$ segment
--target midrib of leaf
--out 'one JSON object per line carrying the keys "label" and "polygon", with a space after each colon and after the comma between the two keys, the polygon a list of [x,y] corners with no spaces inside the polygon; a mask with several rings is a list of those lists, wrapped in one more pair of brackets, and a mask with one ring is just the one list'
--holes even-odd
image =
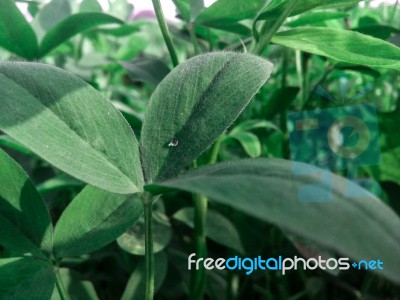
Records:
{"label": "midrib of leaf", "polygon": [[[101,151],[95,148],[86,140],[79,134],[67,123],[62,120],[58,115],[53,112],[53,110],[42,104],[40,100],[35,96],[27,90],[5,74],[0,72],[2,75],[17,85],[33,98],[37,101],[37,105],[40,107],[41,111],[46,111],[52,115],[57,119],[70,130],[69,134],[75,135],[82,142],[86,145],[101,157],[107,164],[111,168],[118,171],[122,176],[130,182],[137,191],[139,191],[139,187],[137,187],[135,183],[130,179],[128,175],[110,160],[108,156],[107,156]],[[50,123],[45,119],[44,120],[49,126],[58,131],[61,130],[53,125],[55,124]],[[98,171],[100,170],[87,168],[92,172],[96,173],[105,174]],[[84,153],[89,156],[92,157],[89,153]],[[67,147],[73,147],[72,145],[67,145]],[[15,113],[18,114],[18,111],[14,110]],[[20,115],[19,119],[23,119]],[[65,134],[64,130],[61,132]],[[111,176],[108,173],[107,176]],[[114,177],[116,179],[120,179],[115,177]]]}

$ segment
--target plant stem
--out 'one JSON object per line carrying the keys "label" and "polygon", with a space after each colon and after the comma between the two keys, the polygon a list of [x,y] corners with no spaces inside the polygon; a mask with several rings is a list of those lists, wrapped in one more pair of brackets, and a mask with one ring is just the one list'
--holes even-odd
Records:
{"label": "plant stem", "polygon": [[196,55],[200,54],[200,48],[199,41],[197,39],[195,31],[195,26],[193,22],[190,22],[188,25],[188,30],[190,35],[191,41],[193,45],[194,55]]}
{"label": "plant stem", "polygon": [[67,293],[63,283],[61,277],[58,266],[55,266],[54,268],[56,280],[56,284],[61,300],[70,300],[70,299]]}
{"label": "plant stem", "polygon": [[170,36],[169,30],[162,10],[161,5],[159,0],[152,0],[153,5],[157,19],[159,26],[170,55],[172,62],[175,68],[178,64],[179,64],[177,56],[172,40]]}
{"label": "plant stem", "polygon": [[152,300],[154,296],[154,258],[153,247],[152,224],[152,206],[153,202],[152,195],[146,192],[143,198],[144,211],[145,227],[145,256],[146,272],[145,276],[146,280],[145,289],[145,300]]}
{"label": "plant stem", "polygon": [[[195,250],[197,258],[206,258],[207,254],[206,231],[206,220],[208,205],[208,197],[201,195],[195,194],[193,195],[194,205],[194,220],[195,242]],[[191,283],[191,300],[199,300],[204,298],[204,292],[206,280],[206,274],[204,268],[200,268],[199,270],[194,270],[193,273]],[[222,141],[222,137],[217,139],[212,148],[210,157],[209,164],[214,164],[217,160],[220,147]],[[195,160],[194,165],[195,169],[197,165]]]}
{"label": "plant stem", "polygon": [[265,48],[270,42],[273,36],[278,30],[281,26],[285,20],[290,14],[297,4],[299,0],[291,0],[286,7],[284,11],[274,23],[273,23],[271,27],[269,22],[265,22],[261,30],[260,39],[259,43],[255,46],[254,53],[258,55],[261,55]]}
{"label": "plant stem", "polygon": [[[195,231],[195,249],[197,258],[206,258],[207,254],[207,250],[205,230],[206,214],[207,214],[208,200],[206,196],[194,194],[194,199],[195,211],[194,215]],[[192,279],[191,297],[193,300],[202,299],[204,298],[204,292],[206,276],[204,267],[198,270],[194,270],[194,275]]]}

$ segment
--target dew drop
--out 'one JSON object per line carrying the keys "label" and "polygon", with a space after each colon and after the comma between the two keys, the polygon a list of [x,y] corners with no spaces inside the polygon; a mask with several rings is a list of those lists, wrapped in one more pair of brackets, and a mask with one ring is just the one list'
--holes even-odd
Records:
{"label": "dew drop", "polygon": [[168,147],[176,147],[178,144],[179,143],[178,140],[174,139],[173,139],[169,142]]}

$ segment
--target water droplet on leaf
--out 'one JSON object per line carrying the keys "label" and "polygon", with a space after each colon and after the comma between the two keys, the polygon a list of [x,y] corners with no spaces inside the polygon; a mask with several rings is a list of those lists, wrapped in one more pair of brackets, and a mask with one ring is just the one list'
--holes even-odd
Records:
{"label": "water droplet on leaf", "polygon": [[176,147],[178,144],[179,143],[178,140],[174,139],[173,139],[169,142],[168,147]]}

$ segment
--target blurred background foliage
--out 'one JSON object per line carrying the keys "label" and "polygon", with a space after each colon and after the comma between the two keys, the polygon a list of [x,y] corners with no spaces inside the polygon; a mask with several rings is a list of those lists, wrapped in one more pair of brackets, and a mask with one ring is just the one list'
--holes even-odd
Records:
{"label": "blurred background foliage", "polygon": [[[149,11],[135,12],[135,6],[124,0],[110,0],[107,10],[95,0],[42,0],[25,0],[15,1],[23,8],[39,42],[38,50],[34,50],[36,41],[28,36],[15,36],[19,32],[10,30],[8,16],[16,23],[16,30],[23,28],[23,20],[18,21],[18,13],[5,4],[8,0],[0,4],[0,60],[34,60],[60,67],[79,76],[107,96],[123,114],[139,139],[143,115],[150,97],[157,85],[171,70],[172,64],[153,13]],[[289,158],[290,154],[285,113],[360,103],[373,103],[377,106],[382,160],[378,166],[360,168],[359,175],[378,181],[382,191],[381,198],[400,214],[400,147],[399,124],[400,120],[399,95],[400,78],[398,70],[351,64],[273,44],[264,49],[263,55],[274,63],[274,71],[269,81],[220,140],[221,147],[217,157],[219,161],[250,157],[268,157]],[[371,273],[351,270],[341,273],[296,270],[284,276],[277,272],[256,271],[250,276],[239,272],[213,271],[208,271],[206,299],[400,299],[400,289],[388,281]],[[213,51],[247,51],[259,28],[256,20],[277,18],[282,0],[275,0],[270,4],[276,8],[262,14],[260,8],[265,1],[233,1],[223,11],[204,9],[201,1],[175,0],[177,18],[169,26],[180,62],[197,54]],[[86,256],[65,260],[62,275],[69,292],[76,299],[143,299],[144,272],[143,257],[144,237],[143,222],[139,221],[115,242],[101,250]],[[307,241],[300,240],[274,226],[265,223],[223,206],[211,202],[207,221],[208,255],[212,257],[226,257],[238,254],[253,257],[334,255]],[[156,286],[158,299],[185,299],[189,298],[190,272],[187,268],[187,255],[193,252],[193,215],[191,195],[174,191],[159,201],[155,216]],[[337,7],[311,4],[319,1],[309,1],[310,7],[287,19],[282,28],[334,28],[351,30],[384,40],[400,47],[400,2],[373,5],[368,1]],[[66,206],[82,188],[83,184],[53,168],[21,145],[4,135],[0,135],[0,146],[12,155],[28,172],[45,198],[55,222]],[[208,150],[198,161],[208,161],[211,154]],[[5,249],[0,256],[8,257]]]}

